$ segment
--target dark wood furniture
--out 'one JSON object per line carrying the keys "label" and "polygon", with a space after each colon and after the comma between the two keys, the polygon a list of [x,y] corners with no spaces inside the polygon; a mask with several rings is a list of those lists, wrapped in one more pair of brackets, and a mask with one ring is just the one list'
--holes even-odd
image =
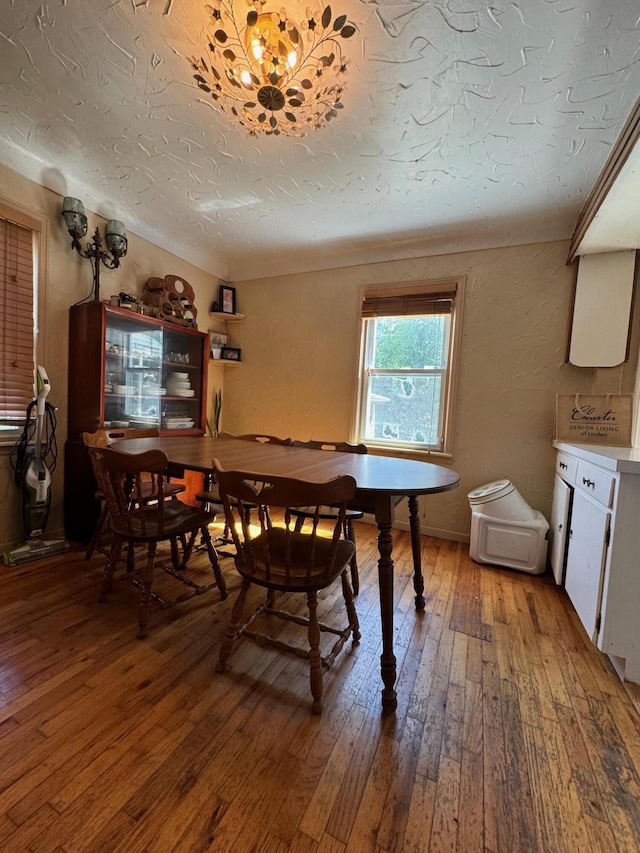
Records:
{"label": "dark wood furniture", "polygon": [[[202,503],[205,507],[214,513],[221,505],[221,500],[219,492],[215,482],[215,478],[212,472],[204,476],[204,490],[195,494],[196,499]],[[257,441],[263,444],[276,444],[290,446],[293,440],[289,438],[284,439],[268,434],[257,434],[255,433],[235,435],[227,432],[221,432],[218,436],[218,440],[236,439],[248,441]],[[230,544],[231,542],[229,526],[225,524],[225,527],[221,539],[224,544]],[[257,508],[255,503],[252,508]]]}
{"label": "dark wood furniture", "polygon": [[[214,460],[214,471],[224,506],[226,519],[236,547],[235,565],[242,578],[242,584],[220,647],[217,671],[224,672],[234,641],[242,636],[309,660],[313,713],[322,713],[323,669],[329,669],[351,635],[356,643],[360,638],[359,625],[347,572],[355,547],[352,542],[341,538],[346,512],[346,501],[355,494],[356,482],[351,476],[342,476],[323,484],[311,483],[296,479],[234,471],[222,471]],[[318,592],[334,584],[340,577],[348,618],[347,626],[340,628],[320,621],[317,614]],[[308,626],[308,647],[304,648],[255,630],[256,619],[270,616]],[[306,593],[308,618],[276,606],[276,593]],[[295,530],[295,518],[289,507],[315,505],[311,531],[303,533]],[[332,535],[319,535],[320,506],[334,504],[336,508]],[[253,584],[266,588],[266,600],[245,619],[247,593]],[[320,646],[321,632],[338,635],[328,654],[323,655]],[[251,524],[250,511],[258,504],[257,523]],[[276,508],[281,510],[276,519],[270,511]]]}
{"label": "dark wood furniture", "polygon": [[[223,432],[218,435],[219,440],[235,439],[249,441],[258,441],[259,443],[268,444],[291,445],[293,441],[289,438],[285,439],[266,434],[255,434],[257,433],[235,435],[227,432]],[[204,490],[196,494],[196,499],[206,505],[219,504],[221,500],[218,489],[215,485],[215,478],[212,471],[205,478],[205,486]]]}
{"label": "dark wood furniture", "polygon": [[[139,635],[143,638],[146,634],[152,596],[168,606],[218,587],[222,600],[227,597],[226,585],[208,529],[215,516],[201,509],[188,506],[178,501],[164,499],[165,480],[168,461],[166,454],[159,450],[151,450],[131,455],[110,448],[88,447],[100,492],[105,495],[113,543],[106,564],[100,595],[101,601],[112,588],[114,573],[124,546],[128,547],[131,555],[136,544],[145,544],[147,548],[146,564],[140,580],[137,576],[131,561],[127,560],[126,577],[141,588],[139,619]],[[193,531],[199,531],[206,545],[215,581],[206,585],[198,585],[183,572],[162,565],[163,570],[190,587],[190,592],[171,601],[162,600],[152,589],[158,542],[170,541],[173,566],[178,564],[178,540],[189,536],[193,544]],[[156,498],[155,504],[149,504],[144,497],[149,473],[153,476]],[[181,569],[186,567],[190,554],[189,547],[184,551]]]}
{"label": "dark wood furniture", "polygon": [[[226,470],[249,470],[266,474],[301,478],[313,482],[322,482],[345,473],[353,476],[358,487],[352,503],[373,512],[378,526],[379,576],[382,640],[381,673],[383,682],[382,705],[385,712],[394,713],[397,702],[395,689],[396,661],[393,651],[393,587],[392,532],[393,512],[399,496],[408,497],[412,520],[412,542],[415,555],[420,553],[420,539],[417,506],[417,496],[444,492],[458,487],[459,477],[455,471],[431,463],[369,454],[337,453],[324,453],[299,447],[291,447],[238,440],[221,440],[207,438],[162,437],[124,442],[116,446],[124,452],[138,452],[155,446],[165,452],[171,462],[205,474],[212,471],[212,458],[217,458]],[[419,609],[418,588],[424,589],[421,571],[419,578],[413,578],[416,589],[416,605]]]}
{"label": "dark wood furniture", "polygon": [[81,434],[99,429],[156,428],[162,433],[202,435],[206,427],[206,402],[208,359],[208,335],[187,326],[180,326],[135,313],[129,310],[94,301],[71,307],[69,317],[68,437],[65,446],[65,485],[64,520],[66,537],[75,541],[88,543],[101,515],[101,506],[94,498],[95,482]]}
{"label": "dark wood furniture", "polygon": [[[108,447],[116,441],[138,438],[159,437],[159,432],[156,428],[146,429],[137,429],[125,428],[123,429],[99,429],[92,433],[83,433],[82,438],[85,446],[102,447]],[[99,489],[95,494],[95,499],[100,502],[102,508],[98,522],[85,553],[85,559],[89,560],[99,545],[109,517],[105,496]],[[157,501],[157,485],[155,477],[150,475],[148,481],[142,484],[142,496],[145,503]],[[185,490],[184,484],[173,484],[167,481],[164,485],[164,499],[173,499]]]}
{"label": "dark wood furniture", "polygon": [[[348,452],[366,454],[368,450],[365,444],[354,444],[347,442],[331,442],[316,440],[302,441],[294,439],[293,446],[332,452]],[[356,545],[353,521],[363,519],[364,511],[360,509],[347,508],[344,519],[343,531],[345,538],[352,542]],[[292,509],[292,513],[297,519],[296,527],[298,531],[302,530],[305,520],[314,515],[314,508],[299,507]],[[351,559],[351,582],[354,595],[359,594],[359,580],[357,558],[357,550],[355,550]],[[332,520],[336,518],[338,509],[330,506],[323,506],[320,517],[325,520]]]}

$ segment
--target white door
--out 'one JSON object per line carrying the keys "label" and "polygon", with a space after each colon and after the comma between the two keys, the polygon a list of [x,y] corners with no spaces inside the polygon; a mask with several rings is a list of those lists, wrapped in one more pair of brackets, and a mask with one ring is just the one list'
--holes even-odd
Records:
{"label": "white door", "polygon": [[606,555],[610,513],[600,505],[596,504],[576,488],[574,492],[570,522],[570,538],[567,555],[565,582],[565,587],[571,601],[590,639],[595,642],[597,638],[597,621],[599,616],[603,573]]}
{"label": "white door", "polygon": [[551,540],[550,547],[550,562],[557,585],[562,585],[565,567],[566,547],[568,540],[568,523],[572,492],[572,488],[568,486],[562,478],[556,474],[555,478],[549,535]]}

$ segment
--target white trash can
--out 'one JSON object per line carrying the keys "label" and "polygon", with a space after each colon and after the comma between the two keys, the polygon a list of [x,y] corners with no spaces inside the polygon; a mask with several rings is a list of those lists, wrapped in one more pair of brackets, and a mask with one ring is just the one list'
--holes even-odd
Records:
{"label": "white trash can", "polygon": [[541,574],[546,568],[549,524],[541,513],[531,508],[509,480],[498,480],[475,489],[467,494],[472,512],[470,546],[470,556],[475,562],[508,567],[532,574]]}

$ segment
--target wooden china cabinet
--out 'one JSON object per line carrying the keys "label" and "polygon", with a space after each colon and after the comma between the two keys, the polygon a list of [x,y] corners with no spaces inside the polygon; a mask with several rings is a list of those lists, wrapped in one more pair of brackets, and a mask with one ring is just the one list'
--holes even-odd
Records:
{"label": "wooden china cabinet", "polygon": [[94,498],[95,485],[87,452],[82,440],[82,432],[92,432],[101,427],[117,429],[126,427],[141,428],[157,427],[163,435],[203,435],[206,425],[206,388],[209,347],[208,335],[189,327],[148,317],[95,300],[70,308],[69,343],[68,435],[65,447],[65,533],[70,540],[87,542],[99,516],[99,507]]}

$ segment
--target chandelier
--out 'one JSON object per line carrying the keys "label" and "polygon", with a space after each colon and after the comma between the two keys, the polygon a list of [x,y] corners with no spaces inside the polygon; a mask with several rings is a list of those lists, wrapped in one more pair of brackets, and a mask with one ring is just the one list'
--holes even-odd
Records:
{"label": "chandelier", "polygon": [[342,104],[348,62],[343,56],[340,41],[351,37],[357,31],[344,14],[334,17],[330,5],[320,13],[307,8],[305,17],[295,23],[284,7],[276,12],[263,11],[266,0],[235,0],[236,6],[247,2],[248,12],[244,14],[234,7],[234,0],[215,0],[205,8],[209,13],[207,58],[193,58],[194,78],[200,89],[209,94],[219,108],[226,114],[233,117],[253,135],[262,132],[271,135],[303,136],[311,128],[319,128],[337,116]]}

